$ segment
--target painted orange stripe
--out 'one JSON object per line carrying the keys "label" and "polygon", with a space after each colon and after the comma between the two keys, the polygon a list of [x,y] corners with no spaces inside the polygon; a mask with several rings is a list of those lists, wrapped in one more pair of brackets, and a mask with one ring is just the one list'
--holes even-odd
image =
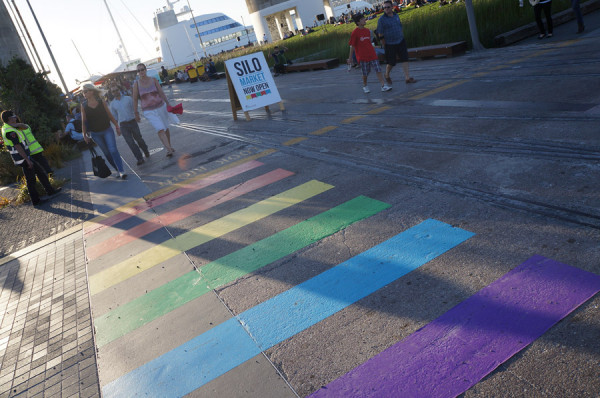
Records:
{"label": "painted orange stripe", "polygon": [[260,161],[252,160],[207,177],[182,186],[130,208],[123,209],[122,212],[115,214],[98,222],[93,226],[85,229],[85,235],[87,236],[100,231],[107,227],[114,225],[129,218],[152,208],[188,194],[249,170],[264,165]]}
{"label": "painted orange stripe", "polygon": [[88,259],[92,260],[123,246],[128,243],[157,230],[165,226],[181,220],[191,215],[208,209],[232,199],[285,178],[295,173],[281,169],[277,169],[263,175],[226,189],[156,217],[127,231],[124,231],[86,250],[86,254]]}

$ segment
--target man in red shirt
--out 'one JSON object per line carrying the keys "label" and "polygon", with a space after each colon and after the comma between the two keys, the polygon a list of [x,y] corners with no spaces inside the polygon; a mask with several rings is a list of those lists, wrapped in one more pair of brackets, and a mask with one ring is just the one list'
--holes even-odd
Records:
{"label": "man in red shirt", "polygon": [[350,50],[348,61],[349,65],[355,53],[357,60],[361,66],[363,78],[363,91],[368,94],[370,91],[367,85],[367,77],[373,67],[376,71],[377,77],[382,86],[381,91],[388,91],[392,88],[386,84],[383,78],[377,55],[371,41],[371,31],[365,27],[366,23],[366,20],[362,14],[357,14],[352,17],[357,26],[353,31],[349,40]]}

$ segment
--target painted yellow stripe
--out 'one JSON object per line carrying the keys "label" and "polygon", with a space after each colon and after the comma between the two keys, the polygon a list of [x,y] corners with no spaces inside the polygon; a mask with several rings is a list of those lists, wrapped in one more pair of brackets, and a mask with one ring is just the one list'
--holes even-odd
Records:
{"label": "painted yellow stripe", "polygon": [[489,72],[477,72],[479,73],[475,73],[472,77],[481,77],[489,74]]}
{"label": "painted yellow stripe", "polygon": [[414,100],[418,100],[437,93],[441,92],[460,85],[469,81],[471,80],[466,79],[462,80],[445,85],[429,91],[423,93],[410,98],[410,99]]}
{"label": "painted yellow stripe", "polygon": [[580,39],[572,39],[558,44],[557,47],[563,47],[574,44],[582,40]]}
{"label": "painted yellow stripe", "polygon": [[322,135],[330,131],[334,130],[338,128],[338,126],[327,126],[320,129],[310,133],[312,135]]}
{"label": "painted yellow stripe", "polygon": [[308,139],[307,137],[298,137],[291,139],[283,143],[282,145],[286,146],[290,146]]}
{"label": "painted yellow stripe", "polygon": [[508,64],[514,64],[522,62],[541,55],[554,51],[553,49],[547,49],[545,50],[541,50],[524,57],[517,59],[509,61]]}
{"label": "painted yellow stripe", "polygon": [[89,229],[94,225],[105,219],[142,203],[146,201],[175,190],[176,189],[187,184],[220,172],[251,160],[254,160],[271,154],[278,151],[274,149],[268,149],[257,154],[246,157],[213,170],[198,175],[171,185],[149,194],[143,198],[137,199],[107,213],[98,216],[83,223],[84,230]]}
{"label": "painted yellow stripe", "polygon": [[371,110],[365,113],[372,115],[378,114],[387,110],[391,109],[393,107],[389,106],[385,106],[377,108]]}
{"label": "painted yellow stripe", "polygon": [[91,295],[99,293],[107,289],[163,262],[183,252],[220,237],[226,234],[319,194],[333,188],[334,186],[313,180],[259,202],[192,230],[145,251],[89,277]]}
{"label": "painted yellow stripe", "polygon": [[348,124],[361,119],[365,117],[364,115],[357,115],[359,116],[354,116],[346,119],[341,122],[343,124]]}

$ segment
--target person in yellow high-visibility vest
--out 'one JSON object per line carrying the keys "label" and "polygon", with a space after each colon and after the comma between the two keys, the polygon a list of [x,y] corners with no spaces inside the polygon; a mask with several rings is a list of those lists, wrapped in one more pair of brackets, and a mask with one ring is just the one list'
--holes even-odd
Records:
{"label": "person in yellow high-visibility vest", "polygon": [[19,118],[17,116],[18,128],[22,133],[26,141],[29,148],[31,158],[42,166],[44,170],[48,175],[54,172],[43,154],[44,150],[42,146],[37,140],[33,134],[29,125],[20,122]]}
{"label": "person in yellow high-visibility vest", "polygon": [[28,144],[23,133],[19,129],[23,124],[17,122],[18,118],[11,110],[1,112],[0,117],[3,123],[1,130],[4,143],[12,158],[14,164],[22,167],[26,180],[28,192],[34,206],[38,206],[46,201],[46,199],[41,198],[36,189],[36,177],[37,177],[48,195],[52,196],[60,192],[61,188],[54,189],[51,185],[45,172],[41,166],[31,158]]}

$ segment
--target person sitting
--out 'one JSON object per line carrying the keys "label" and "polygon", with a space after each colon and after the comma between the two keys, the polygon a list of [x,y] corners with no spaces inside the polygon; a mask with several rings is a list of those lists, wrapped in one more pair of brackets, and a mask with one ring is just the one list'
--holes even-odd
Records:
{"label": "person sitting", "polygon": [[209,59],[208,63],[206,65],[206,73],[209,79],[213,80],[219,78],[216,68],[216,67],[212,59]]}
{"label": "person sitting", "polygon": [[78,119],[73,116],[67,116],[68,122],[63,133],[59,133],[59,137],[60,141],[66,144],[71,145],[76,145],[79,147],[83,147],[85,143],[84,138],[82,132],[82,124],[81,119]]}
{"label": "person sitting", "polygon": [[175,81],[176,83],[180,83],[185,81],[184,79],[184,75],[182,71],[181,70],[177,70],[175,74]]}

